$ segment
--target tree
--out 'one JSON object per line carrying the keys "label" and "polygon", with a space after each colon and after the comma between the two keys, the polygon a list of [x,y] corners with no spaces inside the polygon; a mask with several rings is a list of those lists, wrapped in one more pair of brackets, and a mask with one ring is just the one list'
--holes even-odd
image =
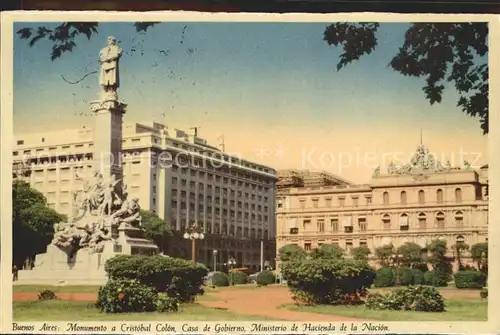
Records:
{"label": "tree", "polygon": [[469,245],[464,242],[458,242],[452,246],[452,250],[453,250],[456,256],[456,259],[458,264],[459,270],[464,270],[464,267],[462,261],[462,257],[463,253],[469,250]]}
{"label": "tree", "polygon": [[[36,28],[30,28],[26,27],[20,29],[16,32],[20,38],[28,40],[31,48],[33,46],[38,42],[42,40],[49,40],[53,45],[50,57],[52,61],[53,61],[61,57],[64,53],[73,51],[77,44],[76,42],[79,37],[83,35],[89,40],[93,37],[98,34],[99,22],[64,22],[59,24],[52,29],[46,26],[41,25]],[[138,33],[144,33],[151,27],[159,23],[160,22],[135,22],[134,25]]]}
{"label": "tree", "polygon": [[[488,24],[477,22],[464,22],[462,23],[413,23],[405,33],[405,40],[398,52],[389,62],[389,66],[395,71],[405,76],[424,78],[426,83],[422,89],[426,98],[431,105],[441,102],[446,82],[453,84],[460,96],[456,105],[466,114],[479,119],[481,128],[484,134],[488,134],[488,76],[489,78],[487,61],[488,47]],[[379,23],[335,23],[326,27],[323,36],[328,45],[342,46],[343,51],[337,64],[338,71],[354,61],[373,52],[378,44],[377,35]]]}
{"label": "tree", "polygon": [[370,254],[371,254],[371,250],[366,246],[361,246],[359,247],[358,247],[351,249],[350,253],[354,260],[358,260],[367,261]]}
{"label": "tree", "polygon": [[452,267],[450,259],[446,256],[447,252],[447,244],[445,240],[436,239],[436,240],[431,241],[427,248],[430,254],[428,258],[428,262],[432,265],[436,280],[437,286],[446,286],[448,281],[451,279]]}
{"label": "tree", "polygon": [[282,247],[278,250],[278,254],[282,262],[285,262],[293,260],[298,260],[305,259],[307,255],[306,251],[302,248],[299,246],[295,244],[289,244]]}
{"label": "tree", "polygon": [[342,259],[344,254],[344,250],[337,245],[335,244],[323,244],[316,249],[312,250],[310,254],[312,258],[319,259],[317,258],[338,259]]}
{"label": "tree", "polygon": [[13,240],[13,262],[20,268],[26,259],[32,259],[37,254],[45,252],[47,246],[52,240],[54,233],[54,224],[64,221],[67,221],[67,217],[58,213],[47,205],[47,201],[42,193],[32,188],[27,182],[20,180],[14,180],[12,187],[12,198],[13,210],[12,214]]}
{"label": "tree", "polygon": [[476,262],[478,270],[480,271],[487,272],[488,264],[488,242],[485,242],[481,243],[477,243],[472,245],[471,250],[471,255],[472,259]]}
{"label": "tree", "polygon": [[172,235],[172,231],[170,226],[166,222],[160,218],[154,213],[150,211],[141,210],[142,226],[144,228],[145,236],[150,239],[153,240],[160,250],[161,253],[165,251],[164,245],[166,244],[164,242],[167,237]]}
{"label": "tree", "polygon": [[407,242],[402,245],[398,247],[396,252],[399,256],[399,262],[402,267],[412,268],[423,262],[422,248],[418,244],[411,242]]}
{"label": "tree", "polygon": [[393,245],[391,244],[387,244],[389,245],[383,245],[375,249],[375,256],[379,259],[380,263],[383,267],[387,267],[391,265],[391,262],[395,253],[395,249]]}

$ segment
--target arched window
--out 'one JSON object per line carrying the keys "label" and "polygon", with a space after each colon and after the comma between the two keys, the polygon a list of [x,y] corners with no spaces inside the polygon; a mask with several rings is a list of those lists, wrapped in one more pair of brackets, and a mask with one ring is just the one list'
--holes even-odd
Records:
{"label": "arched window", "polygon": [[438,204],[442,204],[444,202],[443,195],[443,191],[440,189],[438,189],[436,193],[437,197],[437,202]]}
{"label": "arched window", "polygon": [[418,198],[419,204],[424,204],[425,202],[425,192],[423,190],[419,190],[418,194]]}
{"label": "arched window", "polygon": [[462,192],[461,188],[456,188],[455,191],[455,201],[457,202],[461,202],[462,200]]}
{"label": "arched window", "polygon": [[400,216],[399,227],[400,225],[400,230],[403,231],[409,230],[409,218],[407,214],[405,213],[404,213]]}
{"label": "arched window", "polygon": [[390,230],[391,228],[391,218],[389,214],[384,214],[382,218],[383,228],[385,230]]}
{"label": "arched window", "polygon": [[419,213],[418,215],[418,219],[419,229],[426,229],[426,214],[424,213]]}
{"label": "arched window", "polygon": [[405,205],[407,202],[407,196],[406,191],[401,191],[400,196],[400,198],[401,204]]}
{"label": "arched window", "polygon": [[463,213],[461,211],[457,211],[454,216],[456,226],[459,227],[463,227]]}
{"label": "arched window", "polygon": [[464,236],[460,235],[456,237],[456,244],[461,244],[465,243],[465,239]]}
{"label": "arched window", "polygon": [[383,204],[385,205],[389,205],[389,194],[388,192],[384,192],[383,195]]}
{"label": "arched window", "polygon": [[445,216],[443,212],[438,212],[436,216],[436,225],[438,229],[444,229],[445,227]]}

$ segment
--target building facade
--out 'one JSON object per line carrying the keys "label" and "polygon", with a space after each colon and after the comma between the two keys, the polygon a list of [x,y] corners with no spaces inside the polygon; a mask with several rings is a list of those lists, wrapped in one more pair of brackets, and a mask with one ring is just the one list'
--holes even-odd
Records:
{"label": "building facade", "polygon": [[[170,129],[158,123],[135,123],[123,125],[123,154],[119,158],[123,167],[124,180],[129,196],[139,198],[142,209],[150,210],[166,221],[180,237],[188,226],[195,224],[203,228],[206,238],[198,242],[197,259],[211,267],[215,262],[224,263],[231,257],[235,258],[238,266],[257,268],[261,262],[261,248],[264,243],[264,260],[274,259],[275,215],[275,195],[276,171],[271,168],[229,155],[219,148],[211,145],[197,136],[196,128],[190,133],[175,129]],[[70,216],[74,213],[75,195],[83,189],[82,178],[92,173],[93,151],[93,130],[83,127],[79,129],[17,136],[13,153],[14,168],[28,170],[25,176],[33,187],[45,195],[49,205],[59,212]],[[181,238],[170,239],[165,249],[173,256],[191,258],[189,242]]]}
{"label": "building facade", "polygon": [[413,242],[425,247],[432,239],[445,239],[449,247],[458,242],[464,242],[470,245],[488,240],[488,172],[487,165],[476,171],[467,166],[460,168],[453,168],[448,164],[444,166],[435,160],[425,147],[420,145],[410,164],[397,168],[393,163],[389,167],[387,173],[381,174],[380,169],[376,169],[370,183],[365,185],[355,185],[340,181],[335,185],[308,186],[301,176],[305,172],[297,171],[279,172],[277,210],[277,229],[276,233],[277,249],[288,244],[296,244],[307,250],[315,249],[322,244],[337,244],[349,254],[350,249],[361,246],[368,246],[372,251],[379,246],[391,244],[397,247],[406,242]]}

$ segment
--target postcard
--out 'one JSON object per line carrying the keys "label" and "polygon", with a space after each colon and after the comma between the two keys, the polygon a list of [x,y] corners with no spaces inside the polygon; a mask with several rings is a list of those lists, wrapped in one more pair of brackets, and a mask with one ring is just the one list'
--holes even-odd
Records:
{"label": "postcard", "polygon": [[497,187],[500,183],[500,113],[499,90],[500,22],[495,15],[303,14],[242,14],[171,12],[2,12],[1,205],[1,328],[3,332],[60,334],[113,333],[203,334],[448,333],[492,333],[500,330],[495,308],[500,274],[496,261],[500,214]]}

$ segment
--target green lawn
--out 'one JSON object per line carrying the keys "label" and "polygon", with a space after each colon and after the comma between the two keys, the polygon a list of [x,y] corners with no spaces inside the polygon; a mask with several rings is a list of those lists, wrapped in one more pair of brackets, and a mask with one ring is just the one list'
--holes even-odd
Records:
{"label": "green lawn", "polygon": [[[187,320],[194,321],[251,321],[257,318],[254,316],[237,314],[226,310],[204,307],[197,304],[188,304],[182,305],[179,311],[175,313],[159,313],[155,312],[147,313],[107,314],[101,312],[86,302],[65,301],[52,300],[48,301],[37,301],[13,302],[13,320],[18,321],[75,321],[75,317],[80,321],[121,321],[125,320],[130,321],[183,321]],[[263,317],[258,317],[259,321]]]}
{"label": "green lawn", "polygon": [[328,305],[312,306],[307,306],[287,305],[280,307],[289,310],[350,317],[365,319],[385,321],[444,321],[487,321],[487,313],[488,305],[487,300],[483,300],[479,299],[449,299],[445,300],[446,308],[446,312],[438,313],[407,311],[398,311],[374,310],[366,309],[364,305],[354,306],[332,306]]}
{"label": "green lawn", "polygon": [[50,290],[56,293],[97,293],[100,286],[90,285],[87,286],[83,285],[54,286],[48,285],[12,285],[13,293],[19,292],[26,293],[39,293],[45,290]]}
{"label": "green lawn", "polygon": [[[39,293],[46,289],[54,292],[55,293],[97,293],[100,286],[90,285],[87,286],[83,285],[52,286],[50,285],[13,285],[13,292],[34,293]],[[241,285],[237,285],[225,287],[217,287],[213,288],[209,286],[205,287],[205,290],[207,293],[212,292],[216,292],[221,290],[244,289],[252,289],[261,288],[254,284],[245,284]]]}

